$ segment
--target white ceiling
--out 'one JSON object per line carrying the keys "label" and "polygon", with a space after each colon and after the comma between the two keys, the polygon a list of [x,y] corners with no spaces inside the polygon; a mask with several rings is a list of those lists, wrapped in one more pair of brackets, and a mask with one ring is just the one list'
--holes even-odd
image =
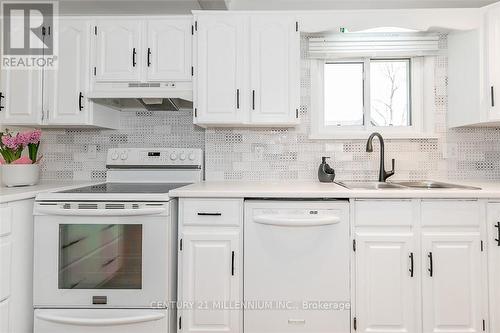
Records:
{"label": "white ceiling", "polygon": [[313,10],[346,9],[407,8],[450,8],[481,7],[496,2],[500,0],[59,0],[61,14],[186,14],[193,10]]}

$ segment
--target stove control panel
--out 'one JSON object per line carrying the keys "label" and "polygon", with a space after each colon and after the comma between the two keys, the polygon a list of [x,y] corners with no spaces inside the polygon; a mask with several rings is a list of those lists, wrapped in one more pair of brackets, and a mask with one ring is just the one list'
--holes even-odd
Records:
{"label": "stove control panel", "polygon": [[155,166],[162,167],[186,167],[201,168],[203,165],[203,152],[201,149],[187,148],[114,148],[108,150],[107,159],[107,167],[131,167],[154,168]]}

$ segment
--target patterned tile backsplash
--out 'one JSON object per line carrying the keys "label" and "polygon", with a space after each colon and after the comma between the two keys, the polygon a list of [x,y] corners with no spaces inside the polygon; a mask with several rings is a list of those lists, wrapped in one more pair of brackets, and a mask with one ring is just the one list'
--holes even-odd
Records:
{"label": "patterned tile backsplash", "polygon": [[[374,153],[365,153],[365,140],[308,140],[310,121],[310,81],[308,60],[302,59],[300,123],[298,127],[290,129],[266,129],[216,128],[205,130],[192,125],[192,112],[181,111],[177,112],[122,112],[119,130],[77,129],[52,129],[44,131],[42,151],[44,155],[42,173],[44,179],[64,179],[100,181],[105,179],[105,158],[107,149],[113,147],[190,147],[203,148],[206,154],[206,180],[316,180],[318,167],[322,156],[331,156],[330,164],[335,168],[338,180],[373,180],[377,178],[378,163],[377,144]],[[447,56],[439,56],[436,60],[435,71],[434,106],[436,139],[386,140],[386,162],[388,167],[391,158],[396,158],[396,173],[393,179],[406,180],[446,178],[458,180],[500,180],[500,129],[486,128],[474,128],[450,130],[446,129],[447,96],[446,92],[447,78]],[[89,145],[97,145],[97,158],[88,159],[87,149]],[[446,35],[441,38],[441,48],[446,49]]]}

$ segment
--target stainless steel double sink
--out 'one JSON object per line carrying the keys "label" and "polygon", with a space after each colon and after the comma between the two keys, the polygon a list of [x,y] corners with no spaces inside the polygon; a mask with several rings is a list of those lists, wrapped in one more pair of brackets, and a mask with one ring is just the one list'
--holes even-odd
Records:
{"label": "stainless steel double sink", "polygon": [[336,182],[337,184],[349,189],[356,190],[387,190],[422,189],[430,190],[435,189],[447,189],[470,190],[482,190],[478,187],[466,186],[448,183],[424,180],[426,181],[415,181],[393,182]]}

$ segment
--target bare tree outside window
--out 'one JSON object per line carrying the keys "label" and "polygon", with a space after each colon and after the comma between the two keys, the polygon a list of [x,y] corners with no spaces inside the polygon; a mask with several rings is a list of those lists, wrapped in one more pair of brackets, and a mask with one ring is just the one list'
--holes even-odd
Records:
{"label": "bare tree outside window", "polygon": [[410,88],[409,86],[410,60],[372,60],[370,64],[370,84],[371,106],[371,122],[372,126],[407,126],[411,125],[410,108]]}

